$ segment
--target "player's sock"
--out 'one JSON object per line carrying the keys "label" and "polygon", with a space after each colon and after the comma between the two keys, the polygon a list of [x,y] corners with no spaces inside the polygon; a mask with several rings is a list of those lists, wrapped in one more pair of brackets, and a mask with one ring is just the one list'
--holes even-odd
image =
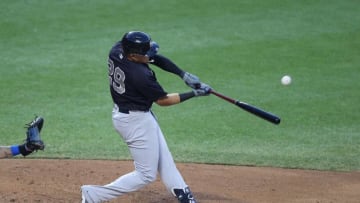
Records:
{"label": "player's sock", "polygon": [[19,145],[13,145],[12,147],[11,145],[11,150],[12,156],[15,156],[20,154],[20,152]]}

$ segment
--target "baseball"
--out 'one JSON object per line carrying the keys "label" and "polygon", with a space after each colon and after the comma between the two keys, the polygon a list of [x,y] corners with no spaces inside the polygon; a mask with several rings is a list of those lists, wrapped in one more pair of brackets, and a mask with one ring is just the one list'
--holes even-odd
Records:
{"label": "baseball", "polygon": [[281,78],[281,83],[284,85],[289,85],[291,82],[291,77],[288,75],[286,75]]}

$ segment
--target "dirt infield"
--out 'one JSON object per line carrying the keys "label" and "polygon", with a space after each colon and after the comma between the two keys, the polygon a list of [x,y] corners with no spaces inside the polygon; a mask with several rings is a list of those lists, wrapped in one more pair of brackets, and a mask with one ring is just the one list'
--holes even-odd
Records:
{"label": "dirt infield", "polygon": [[[360,172],[330,172],[318,171],[251,167],[191,164],[179,164],[178,167],[200,203],[212,202],[237,203],[282,203],[299,202],[320,203],[356,203],[360,202]],[[35,203],[62,202],[67,203],[80,202],[80,186],[84,184],[105,184],[110,182],[123,174],[132,170],[134,165],[129,161],[76,160],[27,159],[6,159],[0,160],[0,202],[20,202]],[[127,194],[110,202],[149,203],[174,203],[178,202],[166,190],[159,179],[137,192]]]}

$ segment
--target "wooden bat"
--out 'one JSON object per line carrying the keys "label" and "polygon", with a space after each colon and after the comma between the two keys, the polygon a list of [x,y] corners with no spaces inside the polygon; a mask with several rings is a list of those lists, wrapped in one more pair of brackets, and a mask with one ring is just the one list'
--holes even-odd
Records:
{"label": "wooden bat", "polygon": [[244,102],[233,99],[219,93],[213,90],[211,90],[210,93],[216,96],[233,104],[234,104],[244,110],[259,117],[268,121],[276,125],[280,123],[281,119],[277,116],[268,112],[265,111],[257,107],[251,105]]}

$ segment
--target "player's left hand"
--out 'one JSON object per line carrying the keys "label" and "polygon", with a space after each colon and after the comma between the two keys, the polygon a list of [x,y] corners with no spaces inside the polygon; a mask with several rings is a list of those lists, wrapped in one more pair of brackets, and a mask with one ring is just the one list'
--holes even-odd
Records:
{"label": "player's left hand", "polygon": [[42,141],[40,136],[40,132],[42,128],[44,123],[44,119],[41,117],[36,116],[34,120],[27,124],[26,128],[27,128],[26,134],[27,136],[25,143],[27,148],[32,151],[43,150],[44,150],[45,146],[43,141]]}
{"label": "player's left hand", "polygon": [[201,84],[200,79],[196,76],[190,73],[186,72],[185,73],[182,79],[183,79],[188,86],[194,89],[196,89],[200,88]]}

